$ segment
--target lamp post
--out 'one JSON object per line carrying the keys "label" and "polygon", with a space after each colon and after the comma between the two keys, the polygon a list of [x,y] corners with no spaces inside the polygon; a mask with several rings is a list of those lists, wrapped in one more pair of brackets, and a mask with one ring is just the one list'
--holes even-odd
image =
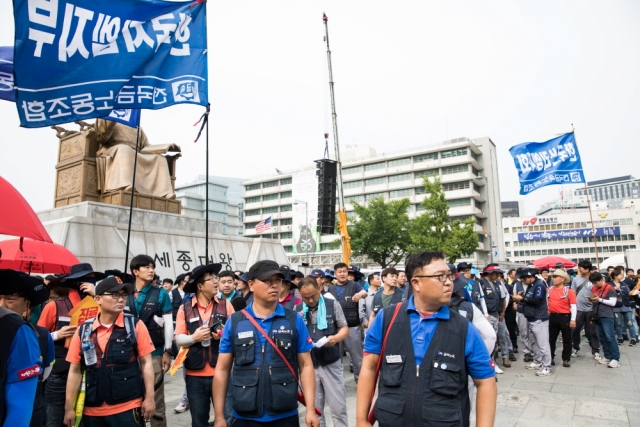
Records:
{"label": "lamp post", "polygon": [[[311,233],[310,229],[308,226],[308,204],[306,201],[302,201],[297,199],[295,199],[293,204],[295,205],[300,204],[304,204],[305,206],[305,226],[307,229],[309,233]],[[308,267],[309,265],[309,242],[305,243],[306,257],[306,263]]]}

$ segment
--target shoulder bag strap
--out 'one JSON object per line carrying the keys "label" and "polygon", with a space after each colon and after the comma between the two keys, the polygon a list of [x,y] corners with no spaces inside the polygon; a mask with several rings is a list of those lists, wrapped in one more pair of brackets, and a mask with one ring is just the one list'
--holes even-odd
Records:
{"label": "shoulder bag strap", "polygon": [[377,364],[374,379],[374,385],[370,401],[371,403],[370,411],[368,417],[369,422],[374,425],[375,421],[373,400],[376,391],[379,374],[380,371],[388,337],[393,325],[397,315],[403,303],[397,303],[394,313],[388,326],[382,344],[380,356]]}

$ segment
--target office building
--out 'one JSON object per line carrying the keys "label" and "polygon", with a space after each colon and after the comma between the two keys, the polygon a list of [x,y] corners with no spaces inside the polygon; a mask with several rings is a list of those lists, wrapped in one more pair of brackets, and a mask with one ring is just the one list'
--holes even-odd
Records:
{"label": "office building", "polygon": [[[496,249],[503,246],[499,182],[495,144],[487,137],[471,139],[465,137],[451,140],[432,146],[425,146],[388,153],[378,153],[370,147],[343,147],[341,153],[344,195],[347,212],[351,217],[353,210],[352,202],[364,203],[376,197],[382,197],[387,200],[409,198],[411,203],[408,213],[413,218],[424,210],[421,204],[425,196],[422,176],[436,176],[440,178],[450,208],[449,213],[452,219],[476,218],[475,230],[478,234],[478,250],[467,259],[477,265],[485,265],[493,259],[497,260],[503,256]],[[336,245],[337,235],[316,235],[315,228],[317,205],[317,183],[315,163],[306,168],[281,174],[249,179],[245,183],[244,235],[251,237],[259,236],[280,239],[293,266],[306,262],[308,252],[312,266],[331,266],[340,259],[340,250]],[[273,221],[271,230],[259,235],[255,228],[258,223],[270,217]],[[375,267],[366,259],[354,257],[352,263],[366,267]],[[493,249],[489,239],[490,235],[493,241]]]}
{"label": "office building", "polygon": [[590,197],[592,203],[597,202],[604,201],[608,203],[608,207],[612,209],[617,209],[622,207],[624,199],[635,199],[640,198],[640,194],[639,190],[640,184],[640,179],[635,179],[632,175],[624,176],[595,181],[587,182],[587,190],[583,188],[575,190],[574,194],[578,196],[586,196],[587,191]]}
{"label": "office building", "polygon": [[[243,179],[209,176],[209,220],[221,223],[222,234],[237,235],[242,235],[242,200],[241,196],[244,191]],[[176,186],[176,199],[182,202],[182,214],[197,218],[206,218],[206,175],[199,175],[193,182]]]}
{"label": "office building", "polygon": [[508,217],[518,217],[525,214],[524,209],[524,201],[502,201],[501,204],[501,212],[503,218]]}

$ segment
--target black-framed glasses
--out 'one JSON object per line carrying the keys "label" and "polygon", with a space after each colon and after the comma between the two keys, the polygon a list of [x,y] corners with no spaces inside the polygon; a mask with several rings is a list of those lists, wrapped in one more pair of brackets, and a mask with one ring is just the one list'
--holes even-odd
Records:
{"label": "black-framed glasses", "polygon": [[455,280],[455,275],[451,274],[441,274],[437,275],[417,275],[412,277],[419,278],[436,278],[442,283],[446,283],[447,281],[448,280],[453,282],[454,278]]}
{"label": "black-framed glasses", "polygon": [[104,293],[101,295],[106,296],[108,296],[117,301],[118,300],[126,300],[128,295],[125,293],[116,293],[118,294],[110,293]]}

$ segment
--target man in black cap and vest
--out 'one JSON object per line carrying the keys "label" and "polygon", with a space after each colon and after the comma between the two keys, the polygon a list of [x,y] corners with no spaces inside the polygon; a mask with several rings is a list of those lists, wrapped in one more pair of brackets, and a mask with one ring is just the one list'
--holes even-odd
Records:
{"label": "man in black cap and vest", "polygon": [[404,301],[405,297],[403,291],[398,286],[398,275],[396,269],[391,267],[385,269],[381,272],[381,276],[383,284],[383,288],[381,292],[377,292],[373,297],[371,305],[371,314],[368,323],[371,323],[378,312],[384,307]]}
{"label": "man in black cap and vest", "polygon": [[487,317],[488,317],[487,307],[484,298],[484,293],[479,283],[471,278],[471,270],[473,266],[472,264],[465,262],[460,262],[457,266],[458,278],[455,280],[460,282],[464,287],[466,291],[472,299],[472,303]]}
{"label": "man in black cap and vest", "polygon": [[[506,307],[504,296],[502,295],[501,288],[497,281],[499,273],[503,273],[498,264],[493,263],[487,265],[483,271],[479,283],[483,290],[485,303],[487,308],[488,315],[488,319],[496,332],[500,341],[499,326],[501,321],[503,320]],[[508,368],[511,367],[508,346],[506,343],[500,342],[501,350],[503,361],[503,366]],[[501,373],[499,367],[496,372]]]}
{"label": "man in black cap and vest", "polygon": [[64,346],[67,338],[72,337],[77,327],[69,325],[71,318],[69,314],[72,308],[81,302],[81,293],[94,296],[96,282],[106,277],[104,273],[94,271],[90,263],[82,263],[71,266],[69,275],[61,280],[59,286],[69,286],[69,295],[46,304],[38,321],[38,325],[43,327],[50,331],[54,343],[55,355],[55,362],[53,366],[51,375],[48,377],[45,390],[45,395],[47,406],[47,427],[60,427],[63,423],[66,387],[69,364],[66,360],[68,349]]}
{"label": "man in black cap and vest", "polygon": [[66,391],[64,425],[68,427],[75,427],[76,412],[74,408],[74,402],[84,375],[86,386],[82,423],[84,427],[102,427],[107,426],[130,427],[143,427],[155,412],[153,383],[154,377],[151,356],[154,347],[146,327],[140,320],[123,312],[127,297],[133,291],[131,283],[123,283],[115,277],[108,277],[100,282],[95,288],[95,301],[101,307],[98,316],[83,323],[73,336],[66,359],[70,364]]}
{"label": "man in black cap and vest", "polygon": [[[6,294],[0,297],[0,425],[15,427],[43,426],[41,399],[37,398],[42,392],[39,388],[43,375],[43,363],[50,363],[53,356],[52,352],[41,360],[43,349],[38,334],[23,316],[29,313],[28,300],[29,296],[39,299],[35,287],[30,285],[29,280],[24,280],[25,274],[10,270],[0,270],[0,293]],[[34,278],[29,278],[43,287],[42,282]],[[47,349],[47,341],[43,341]]]}
{"label": "man in black cap and vest", "polygon": [[[18,314],[28,321],[33,307],[37,307],[49,299],[49,291],[42,281],[34,277],[22,272],[18,272],[21,281],[12,284],[5,284],[0,287],[0,306],[8,309]],[[44,382],[50,373],[55,360],[54,347],[53,341],[48,330],[43,327],[38,326],[34,326],[38,336],[40,355],[43,368],[43,373],[39,377],[38,385],[32,410],[33,412],[30,425],[32,427],[44,427],[46,419],[46,403],[44,395]]]}
{"label": "man in black cap and vest", "polygon": [[[337,343],[345,339],[349,333],[347,323],[341,308],[333,299],[325,298],[320,291],[321,287],[313,277],[308,277],[301,280],[298,285],[303,302],[296,306],[296,311],[301,314],[307,326],[309,334],[314,342],[314,347],[311,351],[312,361],[314,366],[316,379],[316,388],[315,395],[317,407],[324,413],[325,401],[330,409],[334,427],[348,427],[347,404],[342,362]],[[326,414],[319,418],[321,427],[326,425]]]}
{"label": "man in black cap and vest", "polygon": [[427,251],[409,257],[406,262],[405,269],[410,284],[413,288],[413,294],[406,302],[384,308],[370,325],[365,342],[365,354],[359,383],[357,389],[356,419],[358,427],[369,427],[368,414],[375,385],[376,367],[381,360],[381,366],[378,387],[378,397],[374,404],[374,413],[380,427],[413,426],[470,426],[470,406],[467,375],[471,376],[477,388],[476,407],[476,425],[480,427],[494,426],[497,392],[493,363],[478,331],[466,318],[450,312],[447,305],[452,296],[453,278],[441,252]]}
{"label": "man in black cap and vest", "polygon": [[[339,303],[345,315],[349,329],[349,336],[343,341],[343,345],[349,353],[353,365],[355,382],[357,383],[362,362],[362,340],[361,317],[359,303],[359,299],[366,299],[367,293],[359,283],[347,279],[349,273],[348,266],[344,263],[339,263],[334,266],[334,273],[337,283],[330,286],[329,291]],[[340,349],[344,347],[341,344]]]}
{"label": "man in black cap and vest", "polygon": [[155,408],[156,412],[151,419],[151,427],[167,427],[165,412],[164,385],[164,374],[169,368],[171,363],[172,343],[174,331],[173,318],[173,307],[168,293],[164,288],[153,286],[155,275],[155,262],[149,255],[137,255],[130,261],[130,269],[135,279],[134,291],[128,295],[124,310],[125,314],[131,314],[142,321],[146,326],[155,348],[151,356],[154,370]]}
{"label": "man in black cap and vest", "polygon": [[253,302],[247,308],[233,314],[225,326],[219,350],[219,355],[213,387],[215,418],[215,427],[227,427],[224,411],[230,373],[233,365],[233,415],[235,419],[233,427],[254,427],[258,426],[283,427],[298,426],[298,377],[306,404],[305,420],[308,427],[318,427],[319,421],[314,411],[315,393],[315,374],[310,354],[313,344],[303,320],[297,313],[278,304],[279,292],[284,276],[276,262],[268,260],[258,262],[251,267],[248,274],[250,288],[254,296]]}
{"label": "man in black cap and vest", "polygon": [[203,427],[208,425],[210,405],[213,399],[212,387],[218,355],[219,344],[222,329],[228,318],[234,311],[229,300],[217,298],[219,279],[217,275],[222,268],[221,264],[207,264],[195,268],[192,272],[189,282],[185,287],[185,292],[195,293],[191,300],[187,301],[180,308],[177,318],[175,336],[176,343],[183,348],[189,348],[184,364],[186,371],[185,379],[187,394],[193,427]]}

